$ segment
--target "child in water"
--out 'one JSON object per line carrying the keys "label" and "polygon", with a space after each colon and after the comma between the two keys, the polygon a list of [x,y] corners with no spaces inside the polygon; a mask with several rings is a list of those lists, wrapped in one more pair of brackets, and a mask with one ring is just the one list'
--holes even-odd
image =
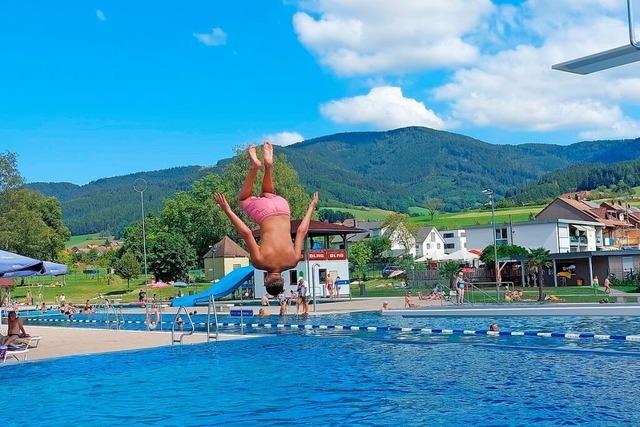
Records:
{"label": "child in water", "polygon": [[291,240],[291,227],[290,208],[287,200],[273,193],[275,192],[272,176],[273,162],[273,146],[266,140],[263,145],[264,159],[264,175],[262,184],[261,195],[257,197],[252,195],[253,184],[259,170],[263,166],[257,155],[255,145],[250,146],[247,151],[250,159],[250,165],[247,176],[238,196],[241,208],[260,227],[260,244],[256,242],[251,230],[231,209],[224,195],[220,193],[215,194],[216,202],[229,218],[238,232],[246,242],[249,249],[251,262],[256,268],[268,271],[265,280],[265,288],[270,295],[275,296],[284,291],[284,281],[280,272],[293,268],[298,264],[309,225],[314,210],[318,203],[318,192],[314,193],[306,213],[299,226],[296,233],[295,242]]}

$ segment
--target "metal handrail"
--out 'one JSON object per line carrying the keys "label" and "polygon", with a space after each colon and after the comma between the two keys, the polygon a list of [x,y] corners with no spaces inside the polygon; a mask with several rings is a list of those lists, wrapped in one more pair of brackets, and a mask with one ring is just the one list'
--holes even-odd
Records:
{"label": "metal handrail", "polygon": [[[177,311],[172,326],[171,335],[172,341],[172,345],[177,342],[182,345],[184,336],[192,335],[195,331],[195,326],[193,322],[190,314],[184,306],[180,306]],[[175,338],[176,332],[177,319],[178,319],[183,310],[186,317],[189,322],[191,329],[189,332],[184,332],[182,330],[178,339]]]}
{"label": "metal handrail", "polygon": [[207,313],[207,342],[209,343],[211,339],[211,333],[210,329],[211,325],[211,312],[213,308],[215,326],[215,340],[218,341],[219,339],[219,326],[216,307],[215,298],[210,294]]}
{"label": "metal handrail", "polygon": [[114,320],[115,324],[115,328],[118,332],[120,329],[121,319],[123,314],[121,305],[118,309],[107,299],[105,299],[104,309],[105,313],[105,323],[109,329],[111,329],[110,324],[112,323],[110,320],[110,315],[113,315]]}

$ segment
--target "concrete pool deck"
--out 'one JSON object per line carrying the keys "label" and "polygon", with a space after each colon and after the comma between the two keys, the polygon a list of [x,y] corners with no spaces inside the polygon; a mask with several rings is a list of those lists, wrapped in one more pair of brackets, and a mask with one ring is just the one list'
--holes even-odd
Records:
{"label": "concrete pool deck", "polygon": [[[77,355],[85,355],[152,348],[171,345],[171,332],[155,332],[141,331],[96,329],[84,328],[74,328],[50,326],[38,326],[26,325],[27,332],[32,336],[38,336],[42,338],[37,348],[30,349],[26,361],[31,361]],[[195,333],[184,338],[184,345],[206,343],[206,333]],[[226,341],[259,337],[261,335],[220,334],[219,341]],[[10,362],[8,358],[6,363],[16,363],[16,360]]]}

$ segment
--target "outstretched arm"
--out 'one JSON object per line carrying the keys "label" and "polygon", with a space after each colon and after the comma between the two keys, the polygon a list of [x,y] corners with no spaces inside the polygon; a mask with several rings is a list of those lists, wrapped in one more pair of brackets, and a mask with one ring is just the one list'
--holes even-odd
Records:
{"label": "outstretched arm", "polygon": [[317,192],[315,192],[310,203],[306,213],[299,226],[297,230],[296,235],[294,246],[294,250],[296,254],[300,254],[303,248],[304,241],[308,232],[309,224],[314,211],[318,203],[319,197]]}
{"label": "outstretched arm", "polygon": [[260,255],[259,247],[249,227],[234,213],[224,195],[220,193],[215,193],[215,198],[216,202],[230,220],[240,235],[245,241],[247,243],[252,260],[256,262]]}

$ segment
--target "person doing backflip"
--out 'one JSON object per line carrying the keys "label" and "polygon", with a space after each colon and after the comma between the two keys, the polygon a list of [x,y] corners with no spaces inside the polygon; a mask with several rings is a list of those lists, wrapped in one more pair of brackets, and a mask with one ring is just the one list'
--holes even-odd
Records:
{"label": "person doing backflip", "polygon": [[306,213],[299,226],[296,233],[295,242],[291,240],[291,217],[289,203],[283,198],[275,194],[272,174],[273,166],[273,146],[266,140],[263,145],[264,161],[264,174],[260,196],[253,196],[252,191],[254,182],[258,172],[262,166],[262,162],[258,159],[255,145],[250,146],[247,151],[250,161],[250,166],[244,183],[239,193],[238,198],[242,210],[260,227],[260,244],[256,242],[251,230],[231,209],[228,202],[222,193],[215,193],[215,199],[218,205],[228,217],[249,248],[251,262],[255,267],[266,271],[265,287],[268,294],[275,296],[284,291],[284,280],[281,276],[281,272],[295,267],[300,260],[304,242],[312,215],[318,203],[318,192],[314,193]]}

